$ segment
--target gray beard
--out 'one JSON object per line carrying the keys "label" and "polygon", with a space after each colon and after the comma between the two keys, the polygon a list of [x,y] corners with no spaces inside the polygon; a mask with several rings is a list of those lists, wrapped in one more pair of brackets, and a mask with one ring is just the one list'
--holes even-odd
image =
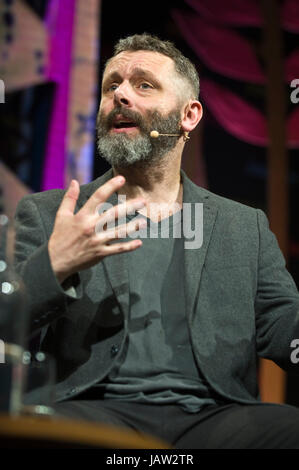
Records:
{"label": "gray beard", "polygon": [[[140,128],[139,126],[140,133],[135,136],[129,136],[124,133],[112,135],[108,133],[109,129],[105,121],[107,119],[100,115],[98,126],[98,134],[97,147],[100,154],[111,166],[118,167],[127,167],[133,165],[148,166],[158,162],[171,150],[175,147],[178,137],[159,137],[156,139],[150,137],[151,130],[157,130],[161,133],[179,133],[180,117],[180,112],[176,110],[171,112],[165,117],[156,111],[150,113],[149,123],[144,120],[139,120]],[[120,112],[130,118],[130,114],[123,111],[114,111],[114,114]]]}
{"label": "gray beard", "polygon": [[98,150],[101,155],[111,166],[118,167],[126,167],[142,161],[145,162],[151,160],[152,146],[149,138],[140,135],[132,138],[124,134],[119,134],[113,136],[109,135],[103,136],[98,138]]}

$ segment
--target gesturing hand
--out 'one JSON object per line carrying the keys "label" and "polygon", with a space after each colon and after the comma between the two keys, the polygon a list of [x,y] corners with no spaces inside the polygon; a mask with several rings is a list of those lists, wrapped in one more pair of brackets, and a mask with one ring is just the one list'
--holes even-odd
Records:
{"label": "gesturing hand", "polygon": [[124,216],[131,211],[139,209],[145,206],[145,201],[139,198],[126,203],[116,205],[100,215],[97,210],[115,192],[125,184],[125,178],[120,175],[111,179],[95,191],[82,208],[75,215],[74,212],[80,189],[78,181],[73,180],[65,194],[60,206],[57,212],[53,230],[48,245],[49,254],[53,270],[59,281],[63,282],[66,278],[78,271],[95,265],[105,257],[122,252],[132,251],[142,245],[141,240],[135,240],[109,244],[111,241],[123,238],[146,225],[146,220],[132,221],[119,227],[106,230],[97,230],[98,225],[103,226],[103,221],[108,222]]}

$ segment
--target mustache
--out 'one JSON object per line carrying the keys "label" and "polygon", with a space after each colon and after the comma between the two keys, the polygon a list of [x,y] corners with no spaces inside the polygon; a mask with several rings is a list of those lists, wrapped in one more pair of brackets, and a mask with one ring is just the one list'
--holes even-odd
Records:
{"label": "mustache", "polygon": [[113,109],[107,116],[103,116],[103,113],[99,114],[98,118],[97,127],[104,127],[107,131],[113,126],[115,119],[116,115],[122,115],[124,118],[132,120],[141,130],[147,130],[144,121],[144,117],[142,117],[140,113],[124,108],[120,106]]}

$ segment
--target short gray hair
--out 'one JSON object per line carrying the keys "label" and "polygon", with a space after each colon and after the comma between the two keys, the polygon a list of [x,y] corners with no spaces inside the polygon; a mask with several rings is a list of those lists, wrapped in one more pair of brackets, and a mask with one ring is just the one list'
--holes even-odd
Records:
{"label": "short gray hair", "polygon": [[192,91],[192,99],[198,99],[200,89],[199,76],[194,64],[179,51],[171,41],[165,41],[160,39],[156,36],[145,33],[134,35],[121,39],[115,44],[113,57],[122,52],[129,51],[137,51],[141,50],[157,52],[169,57],[173,60],[175,68],[180,77],[188,82]]}

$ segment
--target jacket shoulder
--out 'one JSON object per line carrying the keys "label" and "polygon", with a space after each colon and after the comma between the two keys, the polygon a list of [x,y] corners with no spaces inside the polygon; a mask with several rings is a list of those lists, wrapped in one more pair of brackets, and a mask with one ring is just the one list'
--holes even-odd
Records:
{"label": "jacket shoulder", "polygon": [[253,207],[241,202],[222,196],[219,195],[205,189],[204,190],[204,191],[207,197],[221,208],[225,210],[235,210],[248,213],[249,214],[256,214],[256,212],[257,208]]}
{"label": "jacket shoulder", "polygon": [[196,199],[204,203],[213,205],[223,213],[234,213],[243,214],[256,217],[257,208],[247,205],[243,203],[217,194],[205,188],[199,186],[190,180],[188,182],[189,187],[189,191],[192,190],[192,193],[197,195]]}
{"label": "jacket shoulder", "polygon": [[[44,191],[30,194],[23,197],[20,201],[18,205],[18,209],[22,208],[29,205],[33,203],[36,206],[40,209],[45,210],[48,212],[57,212],[58,209],[66,192],[66,189],[52,189]],[[80,185],[80,192],[78,200],[77,207],[80,207],[103,182],[106,178],[105,177],[106,174],[86,184]]]}

